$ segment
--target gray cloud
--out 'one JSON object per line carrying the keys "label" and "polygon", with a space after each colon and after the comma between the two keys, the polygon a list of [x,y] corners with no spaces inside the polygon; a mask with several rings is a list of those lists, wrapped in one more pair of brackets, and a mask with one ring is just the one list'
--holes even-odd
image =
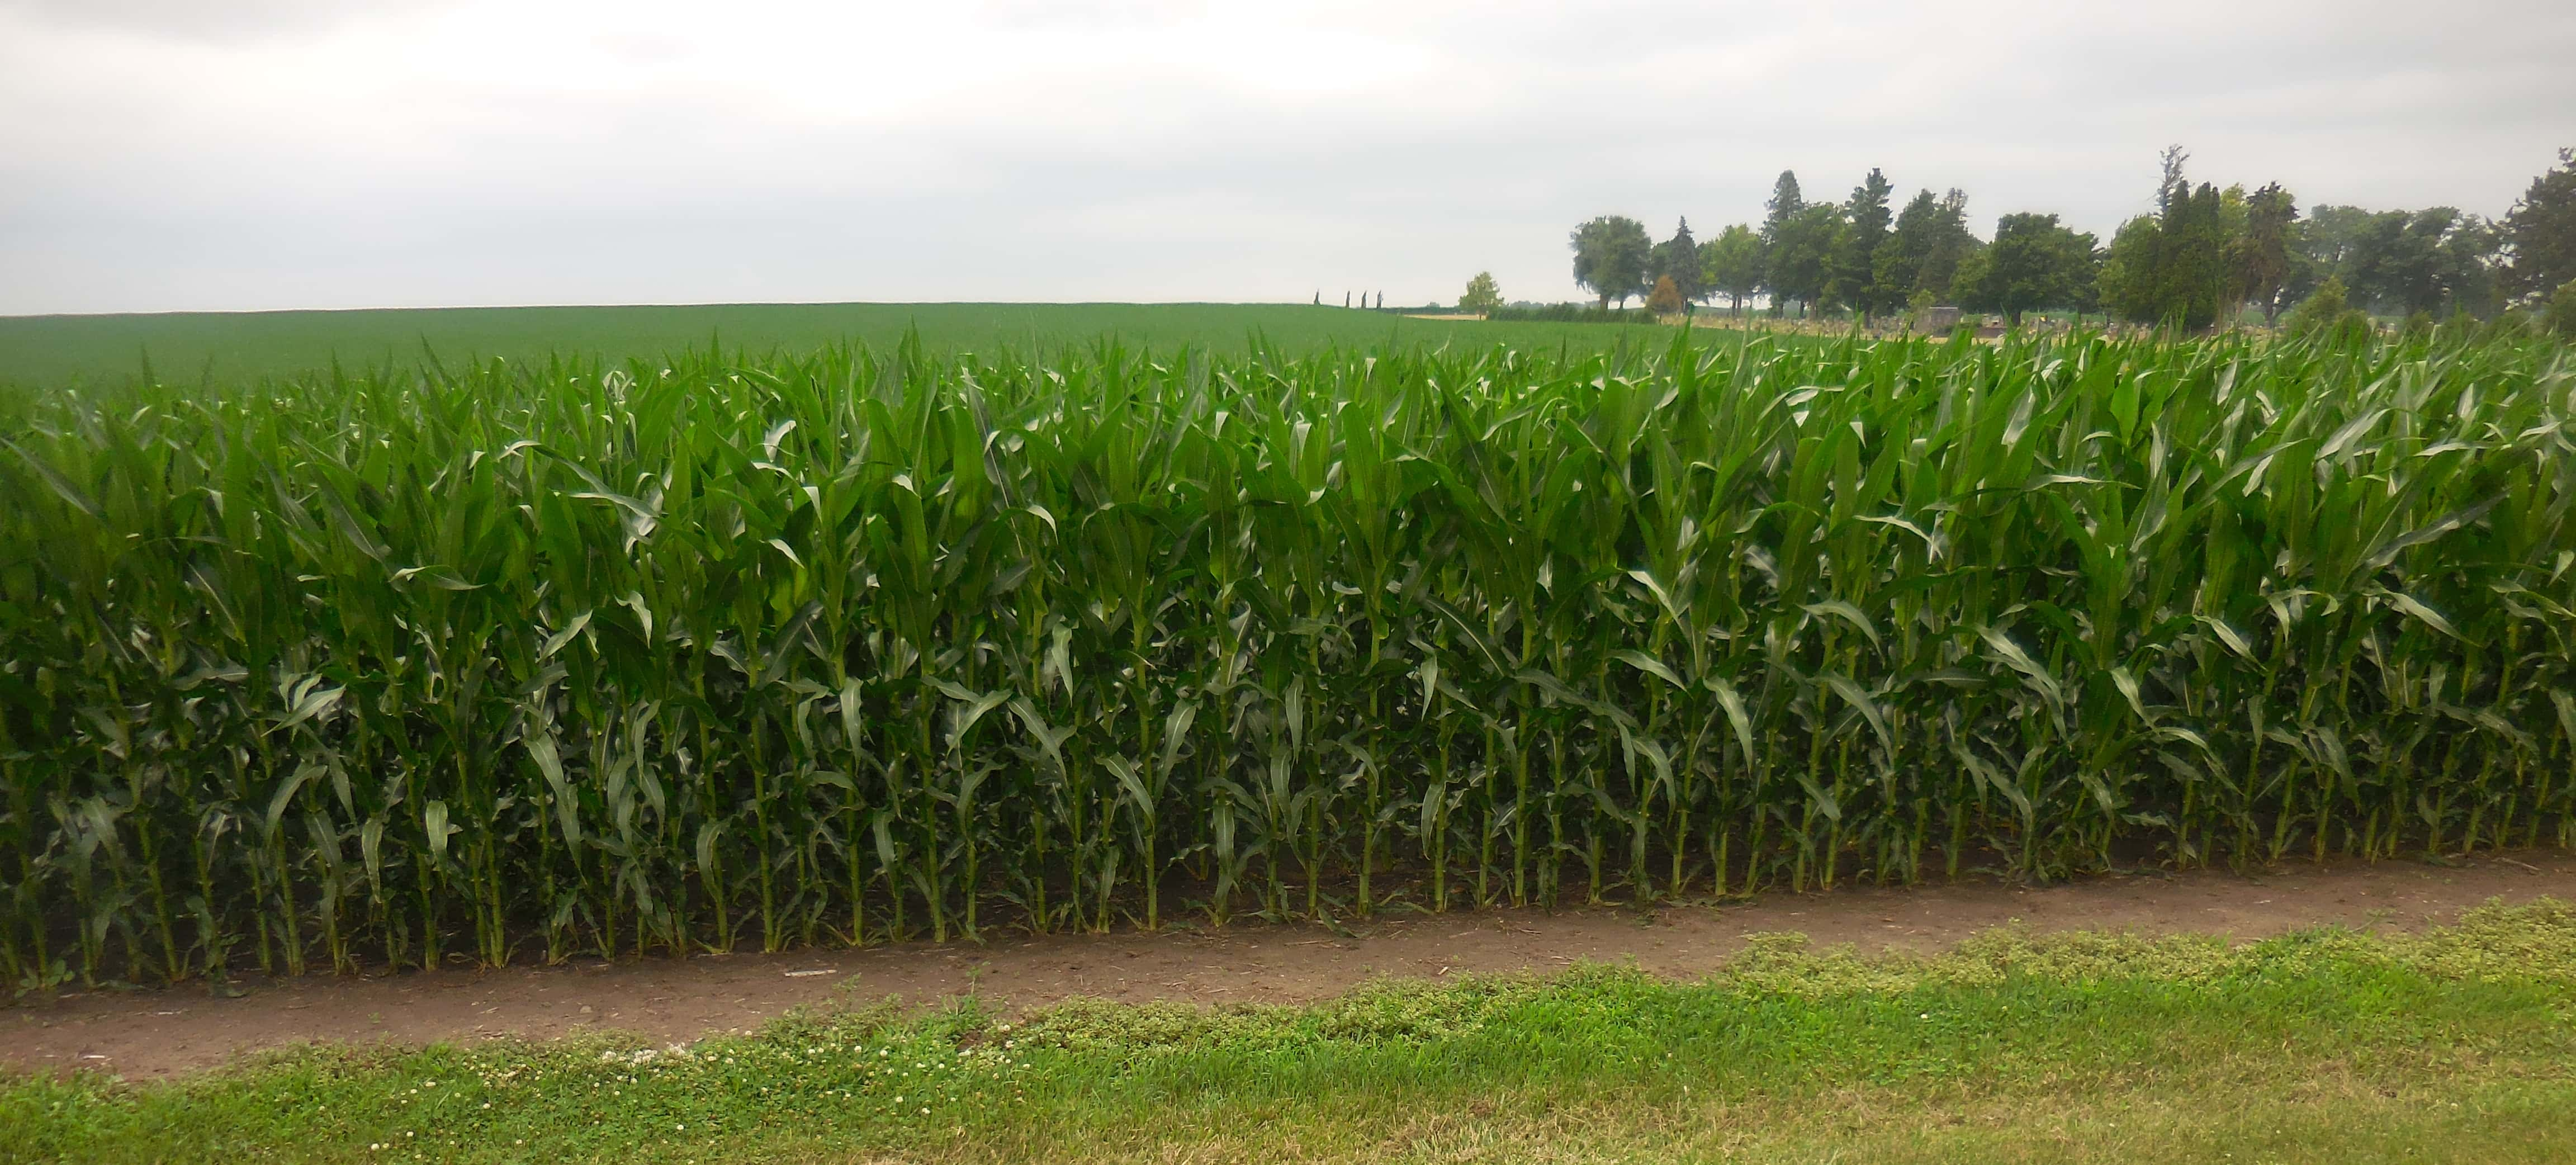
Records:
{"label": "gray cloud", "polygon": [[784,299],[1291,299],[1364,287],[1407,302],[1453,297],[1469,273],[1491,268],[1512,296],[1569,298],[1564,234],[1591,213],[1632,213],[1662,233],[1682,214],[1702,233],[1757,216],[1776,172],[1794,167],[1812,196],[1837,197],[1879,165],[1900,189],[1964,187],[1982,224],[2007,210],[2051,210],[2104,235],[2147,204],[2160,146],[2187,143],[2198,178],[2289,184],[2304,202],[2453,206],[2495,215],[2576,136],[2576,14],[2544,0],[2466,0],[2427,22],[2419,5],[2181,1],[2142,9],[2031,3],[1872,4],[1801,10],[1705,3],[1237,6],[1169,0],[991,0],[954,9],[746,2],[720,18],[687,4],[496,3],[250,6],[245,21],[189,24],[182,5],[116,0],[116,20],[71,20],[68,1],[0,0],[0,312],[396,304]]}

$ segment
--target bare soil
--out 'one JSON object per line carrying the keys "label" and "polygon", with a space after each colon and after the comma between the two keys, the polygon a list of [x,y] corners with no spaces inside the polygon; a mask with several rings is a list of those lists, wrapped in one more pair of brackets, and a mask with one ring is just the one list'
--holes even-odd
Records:
{"label": "bare soil", "polygon": [[1650,972],[1685,979],[1715,971],[1755,932],[1801,931],[1818,944],[1934,952],[1991,927],[2215,933],[2245,940],[2321,925],[2403,931],[2441,923],[2488,899],[2576,898],[2576,853],[2537,851],[2475,857],[2447,866],[2412,862],[2293,864],[2251,876],[2218,871],[2117,875],[2040,888],[1981,881],[1910,889],[1858,888],[1713,906],[1398,915],[1349,925],[1347,934],[1317,926],[1252,924],[1087,936],[994,936],[985,942],[652,959],[365,977],[316,976],[264,983],[228,998],[203,985],[141,990],[72,992],[0,1008],[0,1072],[89,1068],[140,1080],[214,1068],[249,1052],[306,1042],[423,1044],[620,1030],[660,1043],[752,1029],[787,1010],[897,999],[919,1006],[974,993],[1000,1009],[1023,1010],[1082,995],[1121,1001],[1298,1002],[1333,996],[1369,979],[1544,971],[1584,961],[1631,962]]}

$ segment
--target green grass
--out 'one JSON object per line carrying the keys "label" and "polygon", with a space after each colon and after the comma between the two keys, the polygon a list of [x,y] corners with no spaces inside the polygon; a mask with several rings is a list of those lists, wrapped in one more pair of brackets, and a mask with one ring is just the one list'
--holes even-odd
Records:
{"label": "green grass", "polygon": [[853,340],[887,348],[914,329],[932,349],[1047,351],[1115,336],[1130,345],[1165,351],[1186,343],[1239,352],[1256,332],[1284,351],[1300,353],[1335,346],[1507,343],[1533,349],[1595,351],[1619,344],[1661,343],[1668,331],[1645,326],[1441,321],[1305,305],[1153,304],[754,304],[734,305],[484,308],[0,317],[0,383],[47,386],[82,380],[120,381],[136,376],[148,356],[156,377],[177,383],[228,383],[326,369],[335,359],[349,368],[415,365],[427,353],[452,366],[492,357],[541,362],[549,356],[652,359],[719,338],[728,350],[804,352]]}
{"label": "green grass", "polygon": [[2576,1093],[2576,907],[2546,902],[2472,912],[2458,928],[2393,939],[2322,930],[2232,949],[2216,939],[1992,933],[1938,958],[1860,958],[1775,935],[1710,981],[1679,985],[1600,966],[1549,979],[1386,984],[1319,1007],[1218,1009],[1076,1003],[1007,1023],[973,1006],[905,1017],[883,1007],[785,1020],[756,1035],[658,1051],[608,1040],[391,1050],[309,1050],[181,1083],[128,1087],[92,1076],[0,1084],[0,1158],[13,1161],[356,1160],[733,1162],[758,1160],[2021,1161],[2561,1161]]}

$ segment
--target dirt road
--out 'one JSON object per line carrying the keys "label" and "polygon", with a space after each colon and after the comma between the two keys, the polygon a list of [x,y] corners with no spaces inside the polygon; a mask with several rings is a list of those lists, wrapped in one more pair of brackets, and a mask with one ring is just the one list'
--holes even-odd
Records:
{"label": "dirt road", "polygon": [[256,985],[240,997],[219,997],[204,986],[77,993],[0,1008],[0,1068],[32,1071],[82,1066],[140,1079],[206,1069],[246,1052],[306,1041],[464,1041],[501,1035],[546,1038],[588,1029],[623,1029],[661,1043],[750,1028],[793,1007],[897,998],[920,1004],[973,992],[1001,1007],[1028,1008],[1072,997],[1292,1002],[1334,995],[1374,976],[1441,976],[1560,968],[1579,961],[1633,961],[1650,972],[1688,978],[1718,968],[1751,932],[1803,931],[1818,943],[1923,950],[1943,949],[1981,930],[2016,922],[2038,930],[2091,929],[2217,933],[2249,939],[2317,925],[2410,929],[2440,922],[2492,897],[2517,902],[2545,896],[2576,899],[2576,853],[2547,851],[2476,857],[2454,867],[2402,862],[2290,865],[2256,877],[2219,872],[2115,876],[2038,889],[1982,882],[1913,889],[1855,889],[1815,895],[1767,894],[1752,903],[1658,909],[1411,914],[1354,925],[1347,936],[1315,926],[1234,925],[1221,930],[1074,936],[994,936],[985,943],[703,957],[348,978],[318,976]]}

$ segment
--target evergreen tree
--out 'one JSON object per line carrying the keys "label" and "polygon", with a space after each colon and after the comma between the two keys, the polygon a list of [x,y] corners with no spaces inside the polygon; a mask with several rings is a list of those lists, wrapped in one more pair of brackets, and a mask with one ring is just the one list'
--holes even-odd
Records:
{"label": "evergreen tree", "polygon": [[1888,309],[1928,294],[1932,302],[1953,302],[1966,296],[1952,286],[1960,263],[1981,244],[1966,225],[1966,194],[1954,188],[1937,198],[1928,190],[1919,191],[1895,218],[1892,231],[1878,249],[1873,262],[1874,297],[1879,305]]}
{"label": "evergreen tree", "polygon": [[1698,245],[1694,240],[1685,217],[1679,221],[1674,237],[1656,245],[1650,257],[1648,274],[1652,278],[1669,278],[1673,280],[1678,294],[1685,300],[1697,301],[1706,297],[1709,292]]}
{"label": "evergreen tree", "polygon": [[2160,154],[2162,172],[2157,195],[2158,215],[2163,216],[2171,213],[2176,198],[2188,196],[2190,188],[2185,176],[2185,166],[2189,155],[2180,144],[2174,144]]}
{"label": "evergreen tree", "polygon": [[2227,281],[2223,261],[2225,244],[2219,191],[2205,182],[2196,188],[2174,192],[2166,215],[2162,234],[2160,319],[2192,331],[2204,330],[2216,322]]}
{"label": "evergreen tree", "polygon": [[1893,188],[1878,168],[1871,169],[1862,184],[1854,188],[1843,209],[1844,227],[1837,235],[1828,263],[1828,300],[1848,304],[1865,319],[1876,312],[1902,302],[1902,296],[1887,300],[1876,280],[1875,261],[1879,248],[1888,241],[1890,220],[1889,197]]}
{"label": "evergreen tree", "polygon": [[1939,204],[1930,190],[1920,190],[1895,217],[1892,231],[1873,257],[1873,294],[1884,301],[1903,302],[1922,290],[1919,279],[1935,245],[1938,231]]}
{"label": "evergreen tree", "polygon": [[2214,323],[2229,286],[2222,195],[2206,182],[2194,189],[2183,172],[2187,156],[2178,145],[2164,152],[2156,215],[2131,219],[2116,232],[2097,283],[2101,299],[2115,314],[2137,322],[2172,323],[2190,331],[2204,329]]}
{"label": "evergreen tree", "polygon": [[1767,245],[1776,244],[1789,223],[1807,208],[1794,171],[1784,170],[1776,179],[1773,193],[1766,203],[1767,214],[1760,232],[1760,239]]}
{"label": "evergreen tree", "polygon": [[1930,228],[1931,246],[1914,278],[1913,291],[1929,292],[1938,300],[1956,297],[1957,272],[1962,264],[1984,246],[1967,225],[1967,197],[1963,191],[1952,187],[1937,203]]}
{"label": "evergreen tree", "polygon": [[1794,223],[1807,208],[1795,171],[1783,170],[1775,180],[1773,193],[1766,202],[1767,213],[1759,234],[1763,264],[1762,285],[1769,295],[1773,314],[1782,314],[1793,294],[1783,289],[1776,266],[1790,251],[1783,245],[1794,233]]}

